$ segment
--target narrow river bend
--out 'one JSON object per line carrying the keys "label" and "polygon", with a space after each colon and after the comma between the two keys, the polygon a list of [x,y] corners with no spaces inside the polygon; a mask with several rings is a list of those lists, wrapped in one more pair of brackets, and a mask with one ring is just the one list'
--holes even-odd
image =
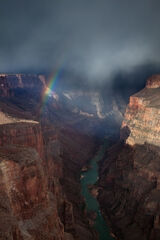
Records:
{"label": "narrow river bend", "polygon": [[82,194],[84,198],[85,198],[87,211],[94,211],[97,215],[94,226],[97,231],[99,235],[99,240],[113,240],[113,239],[110,235],[109,229],[106,224],[102,215],[101,214],[99,204],[97,200],[93,197],[88,188],[88,185],[92,185],[96,183],[98,176],[98,166],[97,162],[101,160],[103,158],[107,144],[106,141],[103,146],[101,146],[95,157],[91,160],[90,164],[90,168],[86,172],[82,172],[81,175],[82,176],[81,180]]}

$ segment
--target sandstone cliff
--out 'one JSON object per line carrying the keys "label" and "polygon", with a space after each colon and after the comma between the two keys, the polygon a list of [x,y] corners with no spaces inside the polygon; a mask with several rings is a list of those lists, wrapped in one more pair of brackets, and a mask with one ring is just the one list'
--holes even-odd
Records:
{"label": "sandstone cliff", "polygon": [[126,125],[129,129],[130,131],[129,137],[128,137],[126,142],[130,145],[140,144],[144,144],[146,142],[153,145],[160,146],[160,76],[155,75],[147,81],[146,88],[143,89],[143,90],[136,94],[130,97],[130,102],[127,108],[124,121],[123,122],[122,127],[123,129]]}
{"label": "sandstone cliff", "polygon": [[104,213],[104,214],[111,224],[111,226],[118,239],[131,240],[160,240],[160,154],[160,75],[155,75],[148,80],[145,89],[130,97],[130,102],[127,108],[121,130],[121,141],[113,146],[107,151],[105,159],[100,171],[100,175],[101,177],[99,183],[100,188],[99,195],[99,200]]}

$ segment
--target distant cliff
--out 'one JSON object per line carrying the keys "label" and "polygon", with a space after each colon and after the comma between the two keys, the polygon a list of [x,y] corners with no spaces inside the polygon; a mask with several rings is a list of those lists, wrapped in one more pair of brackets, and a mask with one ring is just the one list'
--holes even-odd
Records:
{"label": "distant cliff", "polygon": [[160,156],[160,75],[156,75],[148,79],[146,86],[143,90],[130,97],[130,102],[127,108],[121,130],[121,141],[113,146],[107,151],[106,158],[101,166],[99,186],[100,186],[99,196],[99,200],[105,216],[109,221],[114,232],[115,232],[118,239],[129,240],[160,240]]}
{"label": "distant cliff", "polygon": [[46,81],[45,76],[41,75],[25,74],[0,74],[0,96],[8,97],[12,95],[13,95],[13,90],[19,88],[27,88],[34,89],[39,87],[41,91],[42,89],[42,88],[46,86]]}

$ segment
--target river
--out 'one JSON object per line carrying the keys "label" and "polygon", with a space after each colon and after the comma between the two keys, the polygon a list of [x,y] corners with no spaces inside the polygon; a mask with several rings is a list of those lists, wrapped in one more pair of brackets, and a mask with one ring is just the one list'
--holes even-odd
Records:
{"label": "river", "polygon": [[90,161],[90,167],[88,170],[88,171],[80,173],[82,174],[81,182],[82,192],[83,197],[85,198],[87,211],[92,211],[96,212],[97,216],[95,222],[94,227],[97,231],[99,235],[99,240],[112,240],[114,239],[110,236],[110,232],[109,229],[106,224],[102,215],[101,214],[99,204],[97,200],[93,197],[88,188],[88,185],[92,185],[96,183],[98,176],[98,166],[97,162],[101,160],[103,158],[107,144],[106,141],[103,146],[101,146],[95,157]]}

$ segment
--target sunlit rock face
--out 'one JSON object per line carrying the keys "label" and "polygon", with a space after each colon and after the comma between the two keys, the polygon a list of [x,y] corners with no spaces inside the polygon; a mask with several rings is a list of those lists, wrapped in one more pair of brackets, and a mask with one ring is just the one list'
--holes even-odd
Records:
{"label": "sunlit rock face", "polygon": [[129,136],[126,141],[129,145],[140,144],[144,144],[145,142],[149,144],[154,144],[152,145],[160,146],[160,75],[157,75],[152,77],[147,81],[147,83],[146,87],[143,90],[136,94],[130,97],[130,102],[128,106],[126,111],[124,120],[122,124],[122,128],[127,127],[128,127],[130,132]]}
{"label": "sunlit rock face", "polygon": [[116,97],[108,97],[108,101],[103,99],[102,94],[98,91],[80,91],[74,90],[76,91],[65,91],[63,94],[66,99],[64,100],[68,102],[68,107],[70,106],[71,111],[80,115],[83,116],[91,118],[97,118],[100,120],[104,121],[109,118],[113,118],[117,123],[120,127],[123,117],[123,113],[124,115],[123,109],[126,105],[126,104],[120,96],[116,95]]}
{"label": "sunlit rock face", "polygon": [[160,118],[160,95],[159,76],[152,76],[147,82],[147,86],[141,91],[130,97],[130,101],[126,111],[124,120],[121,129],[121,141],[114,145],[108,150],[106,159],[101,167],[99,184],[100,188],[99,196],[99,200],[106,217],[109,221],[114,232],[117,235],[118,239],[127,240],[160,240],[160,174]]}
{"label": "sunlit rock face", "polygon": [[103,119],[105,118],[104,107],[104,103],[102,98],[99,92],[93,91],[81,91],[76,90],[74,91],[67,91],[62,94],[68,99],[68,103],[73,107],[73,111],[85,116],[90,117],[97,117],[101,119]]}
{"label": "sunlit rock face", "polygon": [[149,88],[159,88],[160,86],[160,75],[153,75],[152,77],[147,80],[146,87]]}

